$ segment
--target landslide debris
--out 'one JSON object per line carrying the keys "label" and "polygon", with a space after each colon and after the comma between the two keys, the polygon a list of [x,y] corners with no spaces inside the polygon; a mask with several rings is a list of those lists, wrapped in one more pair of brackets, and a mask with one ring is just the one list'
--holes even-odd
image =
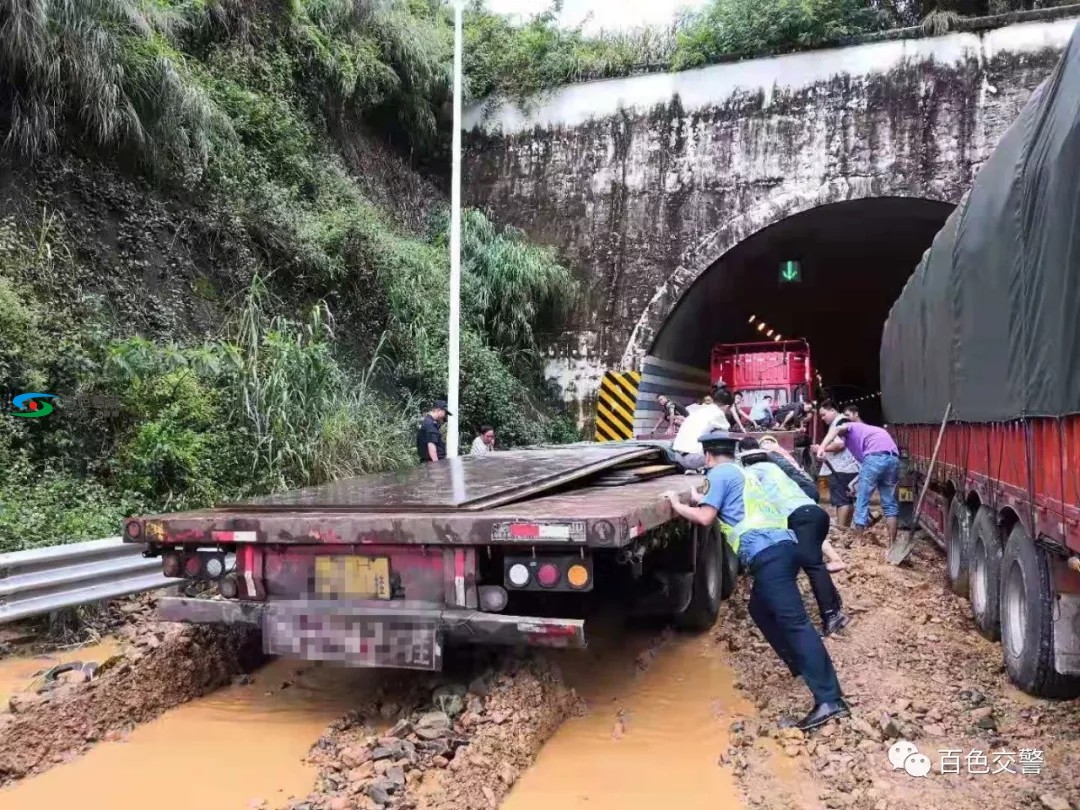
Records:
{"label": "landslide debris", "polygon": [[[1080,808],[1080,702],[1045,701],[1029,697],[1011,686],[1004,672],[1000,645],[981,638],[971,618],[969,604],[945,590],[944,559],[928,542],[919,543],[907,564],[896,568],[885,561],[884,528],[863,539],[835,528],[830,536],[850,567],[833,577],[854,620],[845,631],[826,642],[852,706],[852,717],[806,735],[794,730],[778,731],[776,722],[781,715],[799,715],[810,707],[810,695],[800,681],[794,683],[753,625],[746,611],[747,587],[724,605],[715,636],[718,654],[727,655],[739,675],[739,688],[756,704],[758,715],[733,724],[731,749],[720,758],[737,773],[751,807],[848,808],[859,810],[1011,810],[1015,808]],[[903,738],[931,759],[932,772],[922,779],[891,767],[888,748]],[[1043,764],[1022,774],[1021,750],[1042,751]],[[778,781],[775,774],[794,770],[799,776]],[[789,786],[801,784],[801,796]],[[808,592],[807,605],[816,620]]]}
{"label": "landslide debris", "polygon": [[315,792],[301,802],[292,804],[292,810],[480,810],[496,807],[545,742],[571,712],[580,711],[579,699],[563,682],[556,668],[542,656],[500,658],[494,667],[454,682],[439,683],[433,690],[418,682],[407,692],[358,711],[333,726],[314,746],[309,759],[321,772]]}
{"label": "landslide debris", "polygon": [[33,693],[18,693],[10,699],[6,714],[0,714],[0,785],[43,771],[81,754],[98,741],[119,739],[134,726],[152,720],[170,708],[217,689],[261,663],[261,653],[256,635],[248,630],[146,622],[131,627],[129,642],[122,653],[98,664],[97,669],[66,672]]}

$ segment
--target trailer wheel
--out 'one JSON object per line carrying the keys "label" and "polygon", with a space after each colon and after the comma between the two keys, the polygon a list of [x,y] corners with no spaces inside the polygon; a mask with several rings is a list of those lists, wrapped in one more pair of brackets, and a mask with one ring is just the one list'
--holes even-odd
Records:
{"label": "trailer wheel", "polygon": [[718,535],[717,540],[722,551],[723,563],[722,578],[720,592],[720,601],[726,601],[734,594],[737,585],[740,568],[737,556],[728,543]]}
{"label": "trailer wheel", "polygon": [[1000,585],[1001,545],[994,515],[987,507],[979,507],[972,525],[971,555],[969,585],[971,603],[975,622],[981,634],[989,640],[996,641],[1000,636]]}
{"label": "trailer wheel", "polygon": [[1054,667],[1053,615],[1056,597],[1051,563],[1048,552],[1034,543],[1023,525],[1018,523],[1011,531],[1002,559],[1001,574],[1002,609],[1001,618],[1001,637],[1006,669],[1012,682],[1023,691],[1036,697],[1069,699],[1080,696],[1080,677],[1059,674]]}
{"label": "trailer wheel", "polygon": [[692,596],[687,608],[675,616],[675,625],[681,629],[696,632],[703,632],[711,628],[715,623],[718,615],[724,581],[724,557],[722,549],[722,539],[714,526],[706,527],[694,526],[694,535],[696,554]]}
{"label": "trailer wheel", "polygon": [[966,504],[959,498],[952,498],[946,529],[946,576],[951,591],[958,596],[968,599],[970,591],[969,587],[971,542],[971,516]]}

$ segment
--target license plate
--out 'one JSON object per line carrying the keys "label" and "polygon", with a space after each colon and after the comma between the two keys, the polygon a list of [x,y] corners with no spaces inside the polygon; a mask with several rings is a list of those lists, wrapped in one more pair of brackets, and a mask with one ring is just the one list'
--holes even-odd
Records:
{"label": "license plate", "polygon": [[900,502],[913,502],[913,490],[906,487],[900,487],[898,493],[898,498]]}
{"label": "license plate", "polygon": [[310,605],[296,609],[275,606],[263,616],[263,649],[268,654],[300,659],[336,662],[355,667],[386,667],[438,671],[442,668],[442,645],[441,634],[435,621],[408,616],[372,616],[313,610]]}
{"label": "license plate", "polygon": [[315,562],[315,591],[320,597],[350,599],[391,599],[389,559],[384,557],[371,557],[351,556],[347,557],[317,556]]}

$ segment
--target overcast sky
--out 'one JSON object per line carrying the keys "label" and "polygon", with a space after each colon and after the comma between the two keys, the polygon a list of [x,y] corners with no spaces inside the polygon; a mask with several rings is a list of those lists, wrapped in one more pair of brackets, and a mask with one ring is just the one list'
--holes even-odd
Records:
{"label": "overcast sky", "polygon": [[[649,25],[665,25],[671,23],[680,9],[701,7],[707,0],[565,0],[561,23],[571,28],[583,22],[591,12],[592,16],[585,26],[586,31],[627,29]],[[487,6],[497,12],[529,17],[549,7],[551,3],[547,0],[486,0]]]}

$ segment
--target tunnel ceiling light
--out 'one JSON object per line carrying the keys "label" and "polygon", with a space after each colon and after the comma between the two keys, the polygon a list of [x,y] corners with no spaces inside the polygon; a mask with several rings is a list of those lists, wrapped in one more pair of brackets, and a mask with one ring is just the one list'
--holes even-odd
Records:
{"label": "tunnel ceiling light", "polygon": [[774,332],[774,330],[770,329],[768,329],[766,335],[768,337],[772,337]]}
{"label": "tunnel ceiling light", "polygon": [[749,323],[754,323],[756,316],[752,314],[751,314],[749,318],[748,324]]}
{"label": "tunnel ceiling light", "polygon": [[782,337],[781,335],[777,334],[774,339],[774,341],[778,342],[781,341]]}
{"label": "tunnel ceiling light", "polygon": [[757,328],[759,332],[764,331],[766,327],[766,325],[762,322],[763,323],[759,323]]}

